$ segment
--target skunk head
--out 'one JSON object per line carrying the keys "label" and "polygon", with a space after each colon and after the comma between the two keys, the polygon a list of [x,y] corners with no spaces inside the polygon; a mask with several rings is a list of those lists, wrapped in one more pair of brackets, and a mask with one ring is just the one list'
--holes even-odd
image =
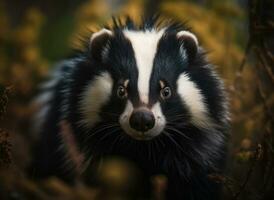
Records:
{"label": "skunk head", "polygon": [[202,49],[199,45],[196,36],[182,26],[174,25],[168,25],[160,28],[152,24],[137,28],[130,23],[124,26],[117,26],[111,29],[103,29],[93,34],[90,39],[88,55],[95,75],[86,86],[80,101],[81,124],[88,128],[92,128],[103,123],[100,130],[113,133],[117,130],[138,140],[150,140],[162,134],[168,134],[172,131],[181,135],[181,128],[192,126],[202,129],[209,129],[224,122],[226,117],[225,99],[221,82],[214,72],[211,65],[207,63]]}

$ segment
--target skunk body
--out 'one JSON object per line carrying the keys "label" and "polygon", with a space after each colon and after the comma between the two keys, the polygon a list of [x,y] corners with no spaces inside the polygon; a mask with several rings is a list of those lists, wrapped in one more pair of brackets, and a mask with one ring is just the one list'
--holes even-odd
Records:
{"label": "skunk body", "polygon": [[115,22],[112,29],[105,28],[92,34],[86,50],[74,57],[60,63],[50,82],[44,88],[43,94],[39,100],[42,106],[39,115],[38,129],[41,135],[36,162],[37,173],[41,176],[57,175],[63,178],[67,177],[68,170],[64,169],[64,152],[59,150],[62,143],[60,136],[60,121],[65,120],[70,126],[80,152],[84,154],[86,160],[94,160],[103,158],[110,155],[117,155],[137,163],[140,168],[148,175],[165,174],[168,179],[167,199],[212,200],[219,198],[220,186],[208,177],[211,173],[222,173],[226,155],[226,140],[228,125],[228,114],[226,98],[222,82],[216,74],[212,66],[207,60],[203,49],[199,46],[197,38],[182,25],[175,23],[157,25],[158,21],[154,20],[147,21],[138,27],[130,20],[123,24]]}

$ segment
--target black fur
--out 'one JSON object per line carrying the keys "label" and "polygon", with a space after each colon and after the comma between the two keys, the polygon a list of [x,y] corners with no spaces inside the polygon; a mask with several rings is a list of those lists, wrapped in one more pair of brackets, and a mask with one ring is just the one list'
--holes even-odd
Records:
{"label": "black fur", "polygon": [[[162,173],[168,177],[167,199],[206,200],[219,199],[221,186],[208,178],[210,173],[222,173],[226,157],[226,143],[228,124],[227,116],[226,99],[222,83],[215,74],[213,67],[206,59],[204,51],[200,48],[195,51],[188,51],[187,45],[187,58],[183,59],[179,51],[181,43],[176,37],[176,33],[181,30],[186,30],[185,25],[177,23],[166,23],[156,18],[146,20],[139,26],[135,25],[128,17],[124,25],[120,20],[114,19],[112,30],[115,36],[107,38],[109,44],[108,56],[105,60],[95,59],[88,48],[76,56],[70,59],[71,63],[64,63],[59,66],[60,74],[57,85],[49,89],[53,94],[53,98],[47,103],[51,106],[41,129],[41,143],[39,143],[35,161],[36,174],[41,177],[55,175],[67,179],[68,170],[62,164],[64,160],[63,152],[57,150],[61,143],[58,124],[63,119],[69,122],[75,135],[78,146],[88,159],[92,156],[99,159],[109,155],[118,155],[134,162],[149,176]],[[148,104],[152,105],[159,100],[159,80],[162,80],[176,92],[176,81],[179,75],[184,72],[190,76],[191,81],[195,82],[202,93],[214,124],[210,129],[197,127],[190,123],[190,113],[185,103],[181,101],[178,95],[174,92],[172,98],[166,101],[161,101],[161,107],[165,116],[170,123],[171,129],[167,130],[170,136],[162,134],[153,140],[145,141],[138,141],[129,137],[121,128],[117,131],[112,132],[112,129],[104,128],[101,134],[96,134],[92,137],[87,137],[87,133],[92,133],[109,123],[118,123],[118,117],[112,113],[119,115],[124,111],[126,100],[118,99],[115,92],[121,80],[131,79],[128,91],[128,98],[136,105],[140,103],[137,90],[138,73],[131,44],[123,34],[122,29],[137,30],[146,30],[157,29],[161,27],[166,27],[164,36],[160,40],[154,63],[152,75],[150,82],[150,100]],[[108,71],[114,81],[113,92],[109,102],[102,107],[100,114],[102,120],[94,126],[90,131],[78,125],[82,117],[79,110],[79,101],[87,84],[97,75],[104,71]],[[117,138],[122,135],[122,139]]]}

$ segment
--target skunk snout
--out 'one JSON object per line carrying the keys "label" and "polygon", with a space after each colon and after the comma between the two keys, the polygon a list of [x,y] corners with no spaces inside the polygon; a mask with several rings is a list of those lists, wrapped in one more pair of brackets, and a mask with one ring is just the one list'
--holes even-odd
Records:
{"label": "skunk snout", "polygon": [[141,132],[145,132],[153,128],[155,124],[155,119],[153,113],[149,110],[142,108],[141,108],[132,112],[132,113],[130,117],[129,121],[131,128],[135,129],[136,130]]}

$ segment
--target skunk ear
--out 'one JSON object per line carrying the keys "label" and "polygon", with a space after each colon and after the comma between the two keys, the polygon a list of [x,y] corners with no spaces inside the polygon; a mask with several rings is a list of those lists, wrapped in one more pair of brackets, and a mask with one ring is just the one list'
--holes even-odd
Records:
{"label": "skunk ear", "polygon": [[89,47],[92,57],[98,61],[102,61],[107,58],[109,51],[109,43],[112,36],[112,32],[110,30],[106,29],[103,29],[95,33],[93,33],[90,39]]}
{"label": "skunk ear", "polygon": [[188,31],[181,31],[176,34],[178,35],[176,35],[181,44],[180,50],[183,56],[186,52],[189,62],[190,62],[195,58],[198,50],[198,46],[199,46],[197,37],[192,33]]}

